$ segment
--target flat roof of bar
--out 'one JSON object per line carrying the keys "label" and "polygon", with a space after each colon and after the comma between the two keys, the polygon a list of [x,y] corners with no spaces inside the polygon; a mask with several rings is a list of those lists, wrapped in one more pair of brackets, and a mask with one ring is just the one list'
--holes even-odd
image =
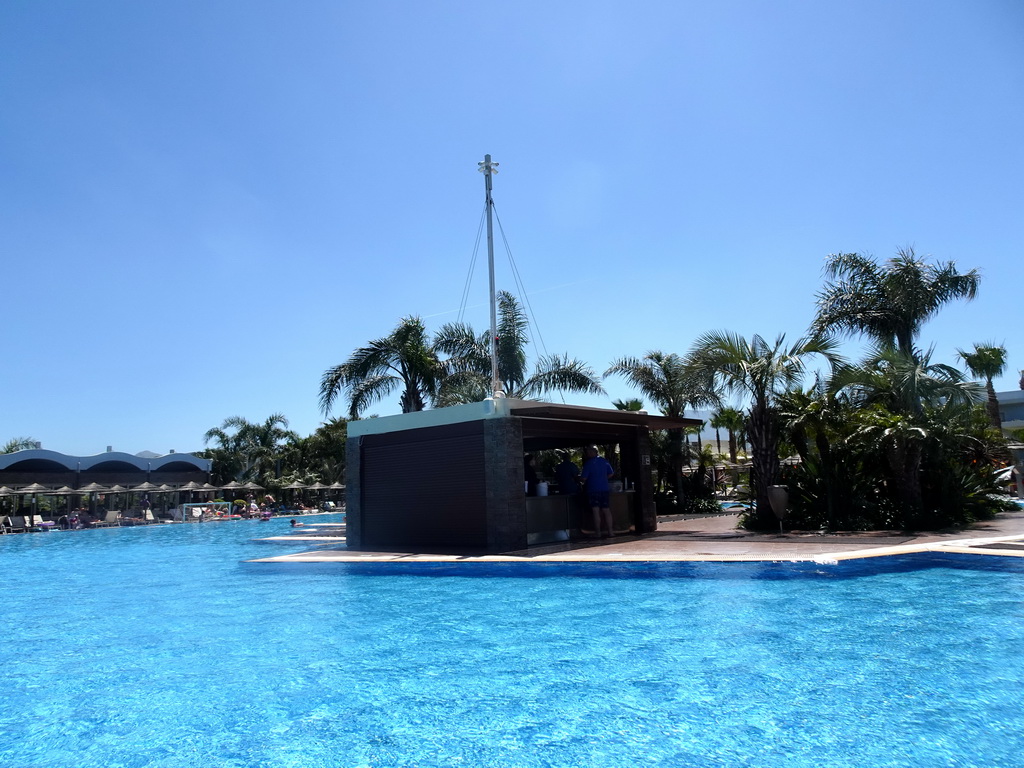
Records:
{"label": "flat roof of bar", "polygon": [[494,418],[516,417],[624,425],[646,426],[654,430],[700,426],[701,419],[667,417],[648,414],[641,411],[628,411],[504,398],[496,398],[479,402],[396,415],[351,421],[348,425],[348,437],[353,437],[456,424]]}

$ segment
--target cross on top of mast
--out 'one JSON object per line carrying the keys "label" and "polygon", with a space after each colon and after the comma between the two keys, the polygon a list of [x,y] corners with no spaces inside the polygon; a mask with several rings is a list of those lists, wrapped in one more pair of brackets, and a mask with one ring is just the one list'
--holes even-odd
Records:
{"label": "cross on top of mast", "polygon": [[479,171],[487,175],[499,173],[497,169],[500,164],[496,162],[492,162],[490,154],[486,154],[484,161],[478,163],[478,171]]}

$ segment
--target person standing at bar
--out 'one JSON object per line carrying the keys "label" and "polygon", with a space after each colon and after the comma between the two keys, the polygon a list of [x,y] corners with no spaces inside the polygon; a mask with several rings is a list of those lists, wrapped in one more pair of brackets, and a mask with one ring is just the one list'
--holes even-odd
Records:
{"label": "person standing at bar", "polygon": [[537,486],[539,479],[536,469],[535,458],[531,453],[524,456],[524,475],[526,494],[528,496],[537,496]]}
{"label": "person standing at bar", "polygon": [[562,460],[555,468],[555,474],[558,485],[559,491],[562,495],[576,495],[579,490],[577,479],[580,475],[580,471],[576,464],[572,461],[568,452],[561,452]]}
{"label": "person standing at bar", "polygon": [[606,538],[613,535],[610,505],[610,490],[609,479],[614,473],[614,469],[607,460],[600,456],[597,446],[588,446],[585,452],[586,457],[580,477],[584,480],[589,502],[593,515],[595,533],[596,537],[602,537],[602,520],[607,531]]}

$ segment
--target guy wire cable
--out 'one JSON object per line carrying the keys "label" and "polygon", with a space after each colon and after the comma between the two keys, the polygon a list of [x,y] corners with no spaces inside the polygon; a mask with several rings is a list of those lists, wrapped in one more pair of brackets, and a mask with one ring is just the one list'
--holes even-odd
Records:
{"label": "guy wire cable", "polygon": [[462,323],[466,310],[476,263],[478,257],[486,213],[486,203],[481,214],[475,241],[471,260],[467,276],[457,317],[457,322]]}
{"label": "guy wire cable", "polygon": [[[526,308],[528,320],[536,334],[538,342],[544,356],[549,357],[539,325],[537,321],[513,256],[496,209],[493,205],[495,218],[497,220],[499,232],[507,254],[515,282],[517,286],[520,298]],[[564,395],[560,390],[556,390],[563,405],[566,401]]]}
{"label": "guy wire cable", "polygon": [[513,275],[520,297],[527,311],[528,318],[537,336],[537,340],[544,355],[548,355],[545,343],[527,294],[517,266],[514,259],[499,217],[495,208],[495,218],[498,224],[499,232],[506,251]]}

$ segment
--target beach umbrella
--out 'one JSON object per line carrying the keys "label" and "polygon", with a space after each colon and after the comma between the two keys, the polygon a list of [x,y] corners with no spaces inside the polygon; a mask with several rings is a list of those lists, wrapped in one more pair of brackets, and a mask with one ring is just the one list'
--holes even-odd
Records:
{"label": "beach umbrella", "polygon": [[89,498],[90,511],[95,513],[95,494],[100,493],[105,493],[109,490],[106,486],[93,482],[79,489],[78,492],[84,494],[88,494]]}
{"label": "beach umbrella", "polygon": [[[128,489],[119,484],[115,484],[108,489],[107,494],[112,495],[117,495],[119,496],[127,493]],[[114,508],[121,507],[125,510],[127,510],[128,504],[128,498],[126,495],[124,505],[118,504],[114,504]]]}
{"label": "beach umbrella", "polygon": [[39,493],[47,493],[50,489],[38,483],[34,483],[17,490],[17,494],[22,495],[31,495],[31,512],[34,516],[36,505],[36,495]]}
{"label": "beach umbrella", "polygon": [[[193,480],[176,488],[179,494],[178,501],[182,503],[191,503],[193,500],[193,492],[201,488],[201,485],[194,482]],[[186,492],[188,495],[184,497],[179,496],[181,492]]]}
{"label": "beach umbrella", "polygon": [[[0,486],[0,498],[3,498],[16,495],[16,492],[10,488],[6,486]],[[7,506],[6,500],[3,504],[5,511]]]}
{"label": "beach umbrella", "polygon": [[30,494],[45,493],[51,490],[45,486],[38,483],[34,483],[19,489],[18,488],[17,494]]}
{"label": "beach umbrella", "polygon": [[330,495],[332,498],[336,498],[342,495],[342,493],[346,488],[346,486],[340,482],[336,481],[330,485],[329,488],[332,492]]}
{"label": "beach umbrella", "polygon": [[284,490],[288,490],[292,491],[291,496],[292,504],[294,505],[296,496],[298,492],[306,488],[306,485],[303,483],[298,481],[294,481],[285,487],[284,485]]}
{"label": "beach umbrella", "polygon": [[138,493],[147,494],[151,492],[159,492],[160,487],[148,481],[142,483],[131,488],[131,493]]}
{"label": "beach umbrella", "polygon": [[202,485],[193,481],[191,481],[179,487],[178,491],[188,491],[190,495],[189,498],[191,502],[192,497],[192,493],[196,491],[200,491],[204,490]]}
{"label": "beach umbrella", "polygon": [[78,492],[66,485],[65,485],[55,490],[51,491],[48,495],[57,496],[63,496],[67,497],[67,510],[69,514],[71,510],[71,497]]}
{"label": "beach umbrella", "polygon": [[[175,489],[169,485],[164,483],[157,487],[156,493],[166,494],[169,493],[175,493]],[[165,497],[162,504],[165,511],[167,507],[167,501]]]}
{"label": "beach umbrella", "polygon": [[229,493],[225,493],[225,498],[229,500],[233,498],[238,498],[239,494],[238,492],[246,490],[246,486],[239,482],[234,480],[223,486],[222,485],[222,490]]}
{"label": "beach umbrella", "polygon": [[246,490],[255,491],[259,491],[266,490],[262,487],[254,482],[250,481],[241,486]]}
{"label": "beach umbrella", "polygon": [[[308,486],[308,490],[316,491],[318,497],[321,495],[320,492],[330,487],[318,481]],[[319,507],[319,502],[313,505]]]}

